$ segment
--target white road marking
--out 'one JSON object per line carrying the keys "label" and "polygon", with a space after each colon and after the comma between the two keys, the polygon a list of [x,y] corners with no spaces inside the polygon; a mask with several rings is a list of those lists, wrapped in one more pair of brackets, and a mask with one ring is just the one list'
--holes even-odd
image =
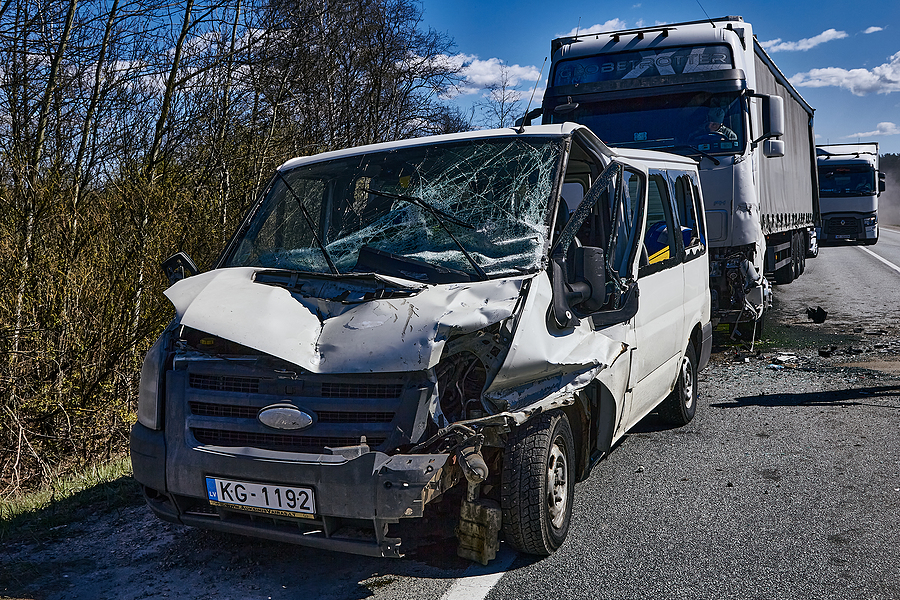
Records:
{"label": "white road marking", "polygon": [[892,269],[900,273],[900,266],[898,266],[885,259],[879,255],[868,249],[864,247],[856,246],[861,250],[866,252]]}
{"label": "white road marking", "polygon": [[441,600],[483,600],[502,577],[517,556],[516,552],[508,548],[501,547],[495,559],[486,566],[475,564],[469,566],[460,578],[456,580],[453,584],[441,598]]}

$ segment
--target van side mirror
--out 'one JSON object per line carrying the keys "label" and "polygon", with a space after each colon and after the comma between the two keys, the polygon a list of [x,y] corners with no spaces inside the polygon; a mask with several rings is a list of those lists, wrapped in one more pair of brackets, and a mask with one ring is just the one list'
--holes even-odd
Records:
{"label": "van side mirror", "polygon": [[183,252],[178,252],[167,259],[162,263],[161,267],[167,279],[171,285],[187,277],[198,274],[199,270],[189,256]]}
{"label": "van side mirror", "polygon": [[573,327],[579,323],[577,314],[585,315],[600,309],[606,302],[605,254],[603,248],[585,247],[574,247],[571,271],[564,256],[556,256],[552,262],[553,295],[552,310],[553,320],[559,328]]}

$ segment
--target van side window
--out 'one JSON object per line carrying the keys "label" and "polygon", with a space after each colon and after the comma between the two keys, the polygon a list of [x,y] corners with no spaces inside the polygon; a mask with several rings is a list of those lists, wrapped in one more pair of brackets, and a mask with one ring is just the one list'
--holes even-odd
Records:
{"label": "van side window", "polygon": [[692,181],[687,173],[674,173],[678,176],[674,180],[673,189],[674,187],[676,215],[678,223],[681,227],[683,243],[686,249],[697,247],[702,243],[697,199],[693,193]]}
{"label": "van side window", "polygon": [[701,193],[701,190],[697,173],[691,173],[689,177],[691,184],[692,193],[695,210],[698,216],[697,223],[697,227],[700,245],[700,250],[697,255],[705,254],[707,242],[707,237],[705,217],[705,209]]}
{"label": "van side window", "polygon": [[[626,168],[623,173],[623,193],[622,204],[617,208],[611,205],[610,212],[619,214],[616,225],[617,235],[613,254],[614,258],[613,266],[620,277],[626,277],[631,264],[633,253],[629,251],[633,246],[638,227],[634,226],[639,217],[639,208],[642,196],[642,178],[639,173]],[[614,194],[611,198],[615,198]]]}
{"label": "van side window", "polygon": [[666,178],[662,173],[651,171],[649,180],[647,216],[645,233],[644,246],[646,257],[642,258],[638,276],[644,276],[659,271],[675,264],[679,261],[681,246],[671,232],[677,231],[672,214],[670,197]]}

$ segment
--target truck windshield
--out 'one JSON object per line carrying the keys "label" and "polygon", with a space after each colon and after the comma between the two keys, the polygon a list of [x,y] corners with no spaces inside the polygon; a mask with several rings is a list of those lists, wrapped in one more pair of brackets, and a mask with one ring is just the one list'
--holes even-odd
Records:
{"label": "truck windshield", "polygon": [[651,96],[593,102],[576,99],[577,107],[572,111],[552,114],[552,122],[573,121],[587,126],[607,144],[623,147],[668,150],[684,154],[731,154],[742,153],[746,139],[741,99],[738,93],[713,94],[702,92],[694,93]]}
{"label": "truck windshield", "polygon": [[819,167],[819,175],[820,197],[838,197],[869,196],[875,194],[875,172],[873,168],[865,165],[831,165]]}
{"label": "truck windshield", "polygon": [[372,272],[433,282],[464,281],[529,272],[539,269],[548,237],[547,212],[564,145],[562,138],[529,136],[469,140],[379,151],[305,165],[281,172],[226,258],[224,266],[257,266],[317,273],[349,273]]}

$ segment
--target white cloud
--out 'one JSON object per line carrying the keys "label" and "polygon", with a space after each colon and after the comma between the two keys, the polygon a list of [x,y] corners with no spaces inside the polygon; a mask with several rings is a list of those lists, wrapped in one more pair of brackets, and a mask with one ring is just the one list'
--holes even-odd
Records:
{"label": "white cloud", "polygon": [[571,37],[577,35],[583,35],[595,33],[600,33],[626,29],[626,22],[620,19],[616,18],[607,21],[601,24],[596,24],[589,27],[577,27],[566,33],[559,34],[555,37]]}
{"label": "white cloud", "polygon": [[540,68],[533,66],[508,65],[498,58],[491,58],[483,60],[474,55],[459,54],[445,58],[449,64],[459,66],[464,80],[458,91],[461,95],[477,93],[491,86],[500,85],[505,72],[507,86],[513,88],[525,83],[530,88],[540,75]]}
{"label": "white cloud", "polygon": [[861,68],[848,70],[835,67],[813,69],[804,73],[799,73],[790,78],[792,85],[804,87],[840,87],[848,90],[855,95],[862,96],[872,93],[885,94],[896,92],[900,92],[900,51],[890,57],[889,61],[870,70]]}
{"label": "white cloud", "polygon": [[871,26],[873,27],[868,27],[864,32],[865,34],[869,34],[881,31],[883,31],[883,27]]}
{"label": "white cloud", "polygon": [[848,37],[847,33],[843,31],[839,31],[832,28],[825,31],[818,35],[811,38],[802,39],[796,42],[784,42],[779,38],[759,43],[769,52],[788,51],[805,51],[829,41]]}
{"label": "white cloud", "polygon": [[877,136],[900,135],[900,126],[899,126],[892,122],[879,122],[875,131],[861,132],[845,136],[847,138],[864,138]]}

